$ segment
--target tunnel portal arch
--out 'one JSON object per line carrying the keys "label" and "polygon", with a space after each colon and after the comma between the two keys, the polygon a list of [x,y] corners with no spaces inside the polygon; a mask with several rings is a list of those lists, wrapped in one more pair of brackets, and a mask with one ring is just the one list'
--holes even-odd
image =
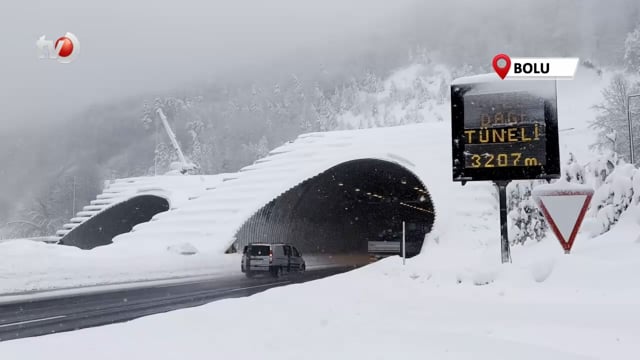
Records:
{"label": "tunnel portal arch", "polygon": [[419,253],[426,234],[431,231],[435,218],[435,213],[431,197],[421,180],[408,169],[394,162],[375,159],[359,159],[341,163],[305,181],[284,193],[264,206],[242,225],[236,234],[234,244],[229,251],[235,251],[250,243],[291,243],[305,253],[366,253],[369,241],[401,242],[403,220],[407,224],[407,256]]}
{"label": "tunnel portal arch", "polygon": [[59,240],[59,245],[69,245],[78,247],[82,249],[91,249],[98,246],[111,244],[113,238],[120,234],[130,232],[135,225],[149,221],[155,214],[169,210],[170,206],[169,202],[166,198],[156,195],[144,194],[146,195],[138,195],[110,207],[86,220]]}

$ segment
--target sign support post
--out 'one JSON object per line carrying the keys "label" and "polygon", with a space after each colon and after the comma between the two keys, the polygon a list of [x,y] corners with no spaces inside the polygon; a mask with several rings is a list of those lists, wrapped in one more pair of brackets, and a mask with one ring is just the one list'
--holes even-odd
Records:
{"label": "sign support post", "polygon": [[402,224],[402,253],[403,265],[405,265],[406,259],[406,244],[405,225],[405,221],[403,221]]}
{"label": "sign support post", "polygon": [[511,263],[510,247],[508,235],[507,216],[507,200],[506,187],[510,181],[506,180],[502,181],[495,181],[495,185],[497,186],[498,190],[499,197],[500,219],[501,245],[501,255],[502,263]]}

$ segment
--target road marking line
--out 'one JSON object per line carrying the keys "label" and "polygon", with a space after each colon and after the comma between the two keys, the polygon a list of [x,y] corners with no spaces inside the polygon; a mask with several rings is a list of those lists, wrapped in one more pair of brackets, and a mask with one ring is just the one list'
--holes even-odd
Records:
{"label": "road marking line", "polygon": [[[262,287],[272,285],[278,285],[288,283],[291,281],[282,281],[280,282],[269,283],[252,286],[240,288],[224,288],[219,290],[245,290],[258,287]],[[184,283],[172,284],[167,284],[163,285],[153,286],[153,288],[157,288],[178,287],[184,285],[190,285],[209,282],[211,281],[209,280],[205,281],[197,281]],[[217,289],[213,289],[211,290],[215,290]]]}
{"label": "road marking line", "polygon": [[190,285],[209,282],[213,279],[207,279],[205,280],[199,280],[187,282],[173,283],[152,286],[149,288],[156,288],[154,289],[162,288],[175,287],[179,287],[183,285]]}
{"label": "road marking line", "polygon": [[236,291],[245,290],[262,287],[276,285],[286,284],[292,282],[287,280],[288,281],[283,281],[265,284],[258,285],[240,288],[229,289],[229,291]]}
{"label": "road marking line", "polygon": [[36,319],[12,323],[0,325],[0,328],[25,324],[30,323],[39,322],[56,319],[63,318],[67,317],[64,315],[58,315],[60,316],[55,316],[51,317]]}

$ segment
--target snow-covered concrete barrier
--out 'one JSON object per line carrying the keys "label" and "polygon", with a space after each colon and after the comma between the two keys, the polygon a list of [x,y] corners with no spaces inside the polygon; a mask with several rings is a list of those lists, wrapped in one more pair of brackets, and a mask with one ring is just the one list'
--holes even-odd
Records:
{"label": "snow-covered concrete barrier", "polygon": [[153,215],[179,206],[186,201],[196,198],[206,191],[214,188],[219,183],[223,181],[225,174],[201,176],[161,176],[128,178],[106,181],[104,190],[89,205],[85,206],[66,224],[56,234],[59,238],[59,243],[89,249],[102,245],[110,244],[113,237],[128,231],[135,225],[149,220]]}

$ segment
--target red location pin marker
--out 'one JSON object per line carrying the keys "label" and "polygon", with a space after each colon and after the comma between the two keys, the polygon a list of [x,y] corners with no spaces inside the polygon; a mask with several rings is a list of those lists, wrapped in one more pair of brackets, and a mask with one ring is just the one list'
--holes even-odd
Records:
{"label": "red location pin marker", "polygon": [[[502,79],[504,79],[508,73],[510,69],[511,63],[510,57],[508,55],[504,54],[497,54],[493,59],[492,64],[495,71],[501,78]],[[501,59],[505,61],[505,65],[501,68],[498,63]]]}

